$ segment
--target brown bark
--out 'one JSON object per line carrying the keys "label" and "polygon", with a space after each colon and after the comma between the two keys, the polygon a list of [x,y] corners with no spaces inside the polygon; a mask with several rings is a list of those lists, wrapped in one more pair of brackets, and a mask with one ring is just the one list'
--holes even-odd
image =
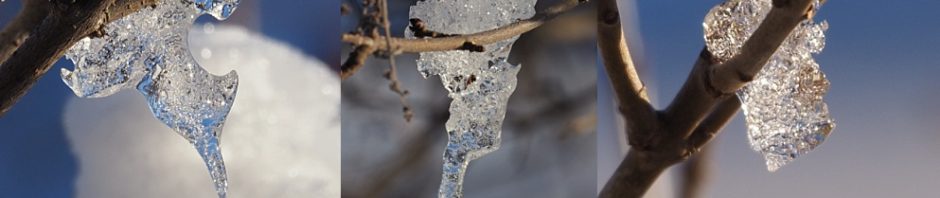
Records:
{"label": "brown bark", "polygon": [[[134,12],[145,6],[152,6],[156,4],[156,0],[116,0],[82,1],[71,3],[67,3],[56,1],[29,0],[24,5],[38,5],[33,7],[26,7],[17,19],[25,21],[15,21],[5,28],[3,32],[16,32],[20,34],[10,34],[13,38],[0,38],[0,40],[14,40],[25,39],[20,46],[18,42],[8,43],[0,43],[0,49],[16,49],[0,66],[0,116],[6,113],[32,86],[38,79],[48,71],[52,64],[58,60],[72,44],[85,37],[100,31],[105,24]],[[33,9],[40,9],[44,7],[49,7],[40,23],[35,23],[35,14],[43,11]],[[31,29],[29,23],[35,26],[29,35],[24,39],[22,33],[31,31],[24,29]]]}
{"label": "brown bark", "polygon": [[718,64],[706,49],[702,50],[685,83],[670,105],[664,111],[656,111],[650,106],[643,86],[636,73],[622,32],[616,0],[601,0],[598,10],[598,44],[606,69],[619,101],[619,106],[627,124],[627,134],[630,141],[631,149],[621,164],[600,193],[599,197],[641,197],[665,169],[677,163],[684,161],[707,144],[736,113],[741,103],[731,94],[751,80],[764,65],[777,48],[799,23],[813,14],[809,12],[813,0],[774,0],[772,9],[752,36],[745,42],[740,53],[725,63]]}
{"label": "brown bark", "polygon": [[[413,53],[435,51],[462,50],[481,51],[480,48],[485,45],[508,39],[530,31],[580,5],[588,2],[588,0],[564,0],[556,4],[545,9],[539,11],[532,17],[528,19],[518,21],[508,25],[477,33],[464,35],[451,35],[444,37],[422,38],[411,39],[383,36],[378,36],[374,34],[367,34],[347,33],[342,35],[341,40],[346,43],[352,44],[358,48],[361,46],[370,46],[374,48],[376,53],[382,53],[386,55],[393,55],[401,53]],[[348,77],[360,67],[362,62],[361,54],[355,54],[358,56],[351,56],[344,65],[344,69],[340,72],[343,78]],[[357,50],[356,53],[361,53],[361,50]],[[360,66],[355,64],[360,62]]]}

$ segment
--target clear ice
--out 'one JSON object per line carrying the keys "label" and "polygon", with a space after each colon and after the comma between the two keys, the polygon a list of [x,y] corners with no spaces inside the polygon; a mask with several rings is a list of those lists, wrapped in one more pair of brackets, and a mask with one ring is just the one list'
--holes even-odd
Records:
{"label": "clear ice", "polygon": [[[469,162],[497,149],[500,144],[501,125],[505,116],[506,104],[516,85],[516,75],[521,67],[507,62],[511,46],[517,37],[509,39],[484,46],[484,52],[472,52],[464,50],[420,53],[420,57],[417,61],[418,71],[426,78],[432,75],[439,75],[449,97],[453,99],[449,110],[451,115],[446,124],[448,139],[444,156],[442,181],[439,190],[439,197],[462,197],[462,183]],[[536,0],[427,0],[418,2],[410,9],[410,17],[423,20],[428,30],[449,34],[470,34],[499,27],[535,15],[534,7]],[[406,30],[406,37],[415,38],[413,32]]]}
{"label": "clear ice", "polygon": [[[793,31],[777,50],[758,74],[755,79],[736,93],[741,102],[747,124],[749,141],[752,149],[763,154],[769,171],[773,172],[798,156],[807,153],[822,143],[828,136],[835,126],[834,121],[830,118],[827,106],[822,99],[831,85],[811,55],[821,53],[825,43],[824,31],[828,28],[828,22],[815,23],[811,20],[804,20]],[[729,0],[711,9],[703,23],[707,48],[720,61],[725,61],[737,54],[740,47],[758,27],[763,19],[771,9],[771,0]],[[820,4],[817,0],[813,9],[818,9]]]}
{"label": "clear ice", "polygon": [[227,177],[219,146],[219,137],[225,120],[231,108],[237,90],[238,78],[234,71],[222,76],[212,75],[196,63],[188,48],[188,32],[196,17],[207,13],[221,20],[229,16],[238,4],[240,0],[163,0],[154,8],[146,8],[108,24],[105,28],[106,34],[99,38],[84,38],[67,50],[66,57],[74,62],[75,70],[61,69],[61,76],[66,85],[70,87],[77,96],[89,98],[106,97],[124,88],[135,88],[144,95],[154,116],[188,140],[196,149],[205,162],[219,197],[226,197]]}

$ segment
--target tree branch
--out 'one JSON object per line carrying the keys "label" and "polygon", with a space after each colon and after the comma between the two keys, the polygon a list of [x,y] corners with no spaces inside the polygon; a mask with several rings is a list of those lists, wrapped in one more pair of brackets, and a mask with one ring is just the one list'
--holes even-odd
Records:
{"label": "tree branch", "polygon": [[396,38],[372,37],[368,35],[354,34],[347,33],[342,35],[342,41],[348,43],[358,46],[365,45],[374,46],[380,51],[399,53],[413,53],[435,51],[462,50],[467,43],[475,45],[484,45],[493,43],[511,38],[527,32],[540,26],[550,20],[581,4],[588,2],[588,0],[564,0],[564,1],[536,13],[533,17],[491,30],[481,32],[467,35],[460,35],[448,37],[412,39]]}
{"label": "tree branch", "polygon": [[352,75],[362,68],[369,56],[376,51],[375,47],[366,45],[355,47],[354,51],[349,54],[350,57],[342,64],[340,74],[341,79],[344,80]]}
{"label": "tree branch", "polygon": [[644,86],[637,73],[623,31],[618,8],[615,0],[601,0],[597,6],[597,24],[598,44],[605,68],[618,99],[618,106],[627,123],[627,132],[630,138],[630,145],[641,146],[653,136],[645,136],[643,132],[655,130],[657,119],[655,110],[649,102],[648,95]]}
{"label": "tree branch", "polygon": [[1,63],[8,59],[13,53],[26,39],[35,27],[39,25],[46,16],[49,9],[49,3],[41,0],[24,0],[20,13],[0,32],[0,63]]}
{"label": "tree branch", "polygon": [[651,154],[646,152],[642,152],[636,149],[630,149],[625,157],[606,184],[598,197],[607,198],[622,198],[620,197],[637,198],[642,197],[653,183],[665,169],[673,164],[662,164],[663,160],[655,159],[655,154]]}
{"label": "tree branch", "polygon": [[[813,0],[774,0],[773,7],[759,27],[743,45],[739,54],[724,63],[719,65],[704,48],[695,67],[678,95],[666,110],[664,115],[669,122],[670,130],[678,131],[687,136],[691,131],[705,116],[708,112],[722,97],[726,97],[752,80],[779,46],[799,23],[808,17],[808,12]],[[702,66],[698,63],[709,63]]]}
{"label": "tree branch", "polygon": [[[403,118],[409,123],[415,113],[411,109],[406,97],[409,92],[402,87],[398,78],[397,69],[395,62],[395,54],[389,53],[388,55],[389,67],[384,76],[390,81],[389,88],[391,90],[398,94],[402,108]],[[391,37],[390,22],[388,15],[388,5],[387,0],[379,0],[379,10],[381,18],[382,27],[384,30],[386,41],[386,48],[391,48],[391,42],[388,41]]]}
{"label": "tree branch", "polygon": [[[784,40],[799,23],[813,14],[809,12],[813,0],[774,0],[772,9],[753,35],[746,41],[739,54],[720,66],[707,49],[702,50],[687,80],[673,101],[664,111],[653,114],[654,119],[646,118],[648,111],[636,111],[633,107],[645,109],[649,102],[642,100],[642,86],[635,75],[624,71],[623,67],[629,67],[633,64],[616,53],[627,54],[629,50],[624,46],[616,48],[610,44],[623,42],[619,23],[605,22],[619,17],[615,0],[601,0],[602,5],[598,7],[600,24],[598,30],[598,41],[607,71],[621,101],[621,108],[627,123],[627,134],[631,144],[631,150],[600,193],[600,197],[641,197],[655,180],[666,168],[684,160],[707,144],[736,113],[741,103],[731,94],[752,79]],[[637,117],[644,119],[640,124],[634,121]],[[602,24],[614,24],[616,29]]]}
{"label": "tree branch", "polygon": [[32,3],[47,3],[50,7],[48,14],[22,44],[13,53],[0,67],[0,116],[6,113],[32,86],[38,79],[48,71],[52,64],[58,60],[72,44],[83,38],[101,30],[103,26],[109,22],[130,14],[147,5],[152,6],[156,4],[156,0],[113,0],[83,1],[72,3],[65,3],[56,1],[48,2],[36,0]]}
{"label": "tree branch", "polygon": [[[719,131],[736,115],[741,105],[740,101],[735,97],[729,97],[721,102],[710,114],[710,115],[701,122],[693,132],[691,136],[688,138],[689,148],[696,149],[702,148],[716,136]],[[691,152],[695,153],[698,152],[694,150]]]}

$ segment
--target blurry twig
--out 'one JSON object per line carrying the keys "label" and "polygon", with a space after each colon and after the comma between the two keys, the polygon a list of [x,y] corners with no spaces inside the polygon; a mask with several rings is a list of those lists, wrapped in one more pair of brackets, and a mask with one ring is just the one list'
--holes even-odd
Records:
{"label": "blurry twig", "polygon": [[444,133],[440,132],[444,130],[444,124],[449,116],[448,108],[445,107],[433,108],[438,110],[430,116],[431,120],[422,128],[415,130],[421,133],[415,133],[411,139],[407,140],[404,147],[395,155],[390,155],[391,157],[384,163],[382,167],[369,182],[368,186],[361,188],[356,188],[365,190],[362,197],[380,197],[391,185],[394,180],[400,175],[407,172],[409,169],[413,168],[426,157],[431,148],[437,140],[441,138]]}
{"label": "blurry twig", "polygon": [[[406,122],[410,122],[414,114],[406,98],[408,91],[402,88],[398,79],[397,69],[394,58],[396,54],[392,53],[388,54],[389,68],[384,76],[390,81],[389,88],[399,95],[399,99],[402,107],[403,116]],[[385,32],[385,36],[386,40],[387,48],[391,48],[391,42],[387,41],[391,38],[390,23],[388,15],[388,5],[387,0],[379,0],[381,5],[379,11],[381,14],[381,22]]]}
{"label": "blurry twig", "polygon": [[713,146],[704,146],[701,150],[684,162],[681,172],[681,179],[679,187],[679,198],[693,198],[702,197],[701,194],[705,181],[708,177],[708,173]]}
{"label": "blurry twig", "polygon": [[[361,15],[364,18],[360,22],[357,34],[367,34],[374,38],[383,38],[387,39],[391,38],[390,22],[388,18],[388,5],[387,0],[364,0]],[[395,53],[384,53],[383,55],[388,59],[389,63],[388,69],[383,76],[390,81],[389,89],[394,92],[399,96],[399,101],[402,106],[403,118],[409,123],[413,116],[413,112],[406,98],[408,91],[402,87],[398,79],[397,68],[395,62]],[[382,52],[375,50],[382,46],[366,45],[359,45],[350,55],[346,62],[341,66],[341,78],[345,79],[347,77],[360,69],[370,55],[377,52]],[[386,42],[386,48],[391,48],[390,42]],[[384,32],[384,37],[379,33],[380,29]]]}

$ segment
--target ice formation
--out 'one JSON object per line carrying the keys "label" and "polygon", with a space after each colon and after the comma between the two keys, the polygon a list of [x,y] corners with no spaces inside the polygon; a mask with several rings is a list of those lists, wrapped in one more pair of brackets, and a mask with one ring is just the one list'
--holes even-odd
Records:
{"label": "ice formation", "polygon": [[[209,72],[219,73],[235,70],[239,73],[238,93],[224,127],[225,141],[220,141],[229,179],[227,197],[248,198],[287,197],[340,198],[340,82],[337,75],[326,64],[290,45],[242,27],[207,23],[190,28],[190,46],[197,61]],[[201,158],[194,155],[192,146],[155,119],[137,92],[123,91],[102,99],[92,100],[80,98],[70,99],[64,110],[63,124],[72,152],[77,160],[78,174],[74,181],[74,198],[132,197],[137,198],[171,198],[210,197],[214,193]]]}
{"label": "ice formation", "polygon": [[[472,52],[465,50],[420,53],[420,57],[417,61],[419,72],[426,78],[432,75],[439,75],[452,101],[450,108],[450,117],[446,124],[448,140],[443,158],[444,162],[442,180],[439,190],[439,197],[462,197],[462,183],[469,162],[497,149],[500,144],[501,125],[505,116],[506,104],[516,85],[516,75],[520,69],[519,65],[509,64],[507,60],[512,44],[518,37],[516,37],[484,46],[484,52]],[[428,30],[449,34],[469,34],[483,31],[509,24],[517,20],[533,16],[535,0],[518,0],[514,1],[496,0],[427,0],[418,2],[410,9],[410,17],[424,20]],[[407,29],[406,35],[414,39],[414,33]]]}
{"label": "ice formation", "polygon": [[[820,53],[825,45],[824,31],[828,28],[828,22],[815,23],[811,20],[804,20],[793,31],[777,50],[758,74],[755,79],[736,93],[741,102],[747,124],[749,141],[752,148],[763,154],[769,171],[774,171],[791,161],[798,156],[807,153],[822,143],[836,125],[830,117],[827,106],[822,99],[831,85],[811,55]],[[707,48],[720,61],[725,61],[737,54],[740,47],[758,27],[763,19],[771,9],[771,0],[729,0],[713,8],[706,17],[703,23]],[[819,9],[820,3],[816,1],[813,9]]]}
{"label": "ice formation", "polygon": [[66,57],[73,61],[75,68],[72,72],[63,68],[61,74],[63,80],[77,96],[92,98],[109,96],[122,89],[135,87],[146,98],[154,116],[192,143],[206,164],[219,197],[226,197],[227,177],[219,146],[219,138],[225,119],[231,108],[237,89],[238,79],[234,71],[222,76],[212,75],[199,66],[193,58],[188,47],[188,31],[197,16],[208,13],[221,20],[227,18],[238,4],[239,0],[163,0],[154,8],[146,8],[108,24],[105,28],[106,34],[99,38],[86,38],[79,41],[66,53]]}

